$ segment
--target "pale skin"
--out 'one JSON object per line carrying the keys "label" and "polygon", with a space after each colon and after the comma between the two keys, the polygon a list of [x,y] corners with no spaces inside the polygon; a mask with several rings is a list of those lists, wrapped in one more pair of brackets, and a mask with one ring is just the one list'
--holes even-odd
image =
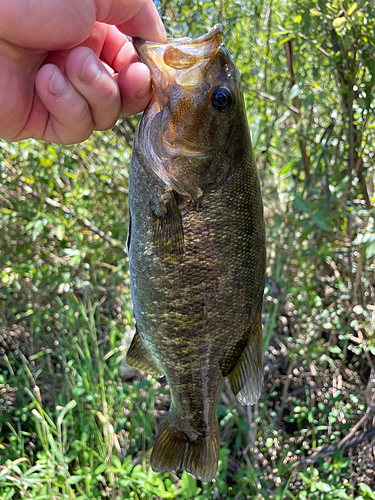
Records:
{"label": "pale skin", "polygon": [[165,31],[152,0],[17,0],[0,0],[0,137],[10,142],[31,138],[63,144],[79,143],[89,137],[94,130],[105,130],[111,128],[120,116],[129,116],[143,110],[151,98],[150,74],[148,68],[137,58],[133,45],[124,34],[163,43],[165,39]]}

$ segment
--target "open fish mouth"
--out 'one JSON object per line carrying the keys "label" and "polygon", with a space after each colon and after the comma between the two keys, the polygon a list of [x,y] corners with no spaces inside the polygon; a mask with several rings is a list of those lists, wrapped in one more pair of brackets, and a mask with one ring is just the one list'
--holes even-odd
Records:
{"label": "open fish mouth", "polygon": [[207,66],[207,60],[212,59],[222,45],[223,28],[221,24],[217,24],[207,33],[195,39],[187,37],[175,39],[167,39],[165,44],[161,44],[142,40],[137,38],[133,39],[134,46],[140,58],[149,68],[151,73],[153,86],[157,95],[157,99],[161,105],[166,98],[164,94],[167,87],[173,83],[183,87],[197,85],[203,78],[204,71]]}

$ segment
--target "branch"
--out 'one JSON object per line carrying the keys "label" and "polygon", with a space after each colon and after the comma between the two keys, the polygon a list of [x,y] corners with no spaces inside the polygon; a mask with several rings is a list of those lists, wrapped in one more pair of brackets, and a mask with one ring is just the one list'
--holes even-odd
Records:
{"label": "branch", "polygon": [[[284,45],[287,59],[287,63],[290,80],[290,89],[297,83],[296,78],[293,65],[294,65],[293,39],[289,39]],[[309,178],[310,174],[310,161],[309,157],[307,153],[306,145],[304,141],[300,139],[298,142],[301,152],[306,178]],[[293,106],[300,112],[295,115],[295,120],[298,124],[301,118],[300,107],[300,100],[297,94],[293,99]]]}
{"label": "branch", "polygon": [[117,241],[106,234],[100,229],[86,219],[79,216],[74,212],[64,205],[60,203],[55,201],[48,197],[44,197],[26,185],[20,184],[18,186],[26,193],[31,195],[41,200],[48,205],[54,208],[62,210],[66,214],[68,214],[77,219],[79,223],[93,232],[99,236],[110,245],[113,247],[118,248],[126,255],[126,249]]}
{"label": "branch", "polygon": [[318,143],[312,138],[307,135],[300,130],[297,129],[296,131],[298,135],[299,135],[304,138],[307,142],[309,142],[315,146],[315,147],[319,148],[323,151],[335,156],[342,161],[347,161],[347,159],[342,156],[332,152],[332,150],[324,144],[320,143]]}
{"label": "branch", "polygon": [[294,113],[298,115],[300,115],[301,114],[299,110],[293,106],[291,106],[284,102],[279,100],[275,97],[271,95],[264,93],[264,92],[253,89],[251,89],[245,85],[243,85],[243,87],[246,91],[250,92],[255,93],[261,97],[267,99],[280,105],[284,107],[286,107]]}
{"label": "branch", "polygon": [[314,453],[310,456],[303,460],[295,462],[291,467],[292,470],[298,467],[310,465],[317,463],[318,459],[333,455],[336,450],[343,450],[347,448],[356,446],[365,440],[375,435],[375,427],[371,427],[371,428],[364,432],[363,432],[358,436],[353,438],[342,445],[343,440],[336,444],[323,447],[318,451]]}

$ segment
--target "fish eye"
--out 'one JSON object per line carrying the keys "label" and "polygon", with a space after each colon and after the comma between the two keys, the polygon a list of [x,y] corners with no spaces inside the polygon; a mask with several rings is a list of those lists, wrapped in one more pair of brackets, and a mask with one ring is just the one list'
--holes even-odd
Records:
{"label": "fish eye", "polygon": [[212,91],[211,96],[211,103],[214,108],[220,112],[225,112],[229,109],[232,104],[233,98],[232,100],[232,95],[229,89],[225,87],[218,87]]}

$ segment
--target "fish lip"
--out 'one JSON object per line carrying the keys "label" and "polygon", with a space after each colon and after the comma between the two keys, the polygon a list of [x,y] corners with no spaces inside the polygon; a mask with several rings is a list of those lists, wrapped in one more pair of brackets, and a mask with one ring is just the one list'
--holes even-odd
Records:
{"label": "fish lip", "polygon": [[133,38],[133,44],[138,55],[141,61],[149,67],[151,74],[153,80],[165,79],[168,74],[167,80],[172,81],[177,77],[176,70],[187,70],[198,66],[200,62],[214,57],[220,46],[223,45],[222,41],[223,29],[221,24],[217,24],[205,34],[195,39],[186,37],[177,39],[168,39],[163,44],[155,42],[147,41],[137,38]]}
{"label": "fish lip", "polygon": [[136,37],[132,39],[135,48],[140,58],[142,59],[142,54],[139,49],[142,45],[159,46],[171,44],[198,44],[210,41],[215,37],[220,34],[221,36],[223,33],[223,29],[222,24],[218,23],[213,26],[208,32],[195,39],[191,39],[190,37],[186,37],[174,39],[166,39],[165,43],[163,44],[158,43],[144,40],[140,38]]}
{"label": "fish lip", "polygon": [[196,44],[199,44],[205,42],[207,42],[211,40],[218,35],[223,35],[223,29],[222,24],[218,23],[213,26],[210,30],[210,31],[203,35],[195,39],[188,43]]}

